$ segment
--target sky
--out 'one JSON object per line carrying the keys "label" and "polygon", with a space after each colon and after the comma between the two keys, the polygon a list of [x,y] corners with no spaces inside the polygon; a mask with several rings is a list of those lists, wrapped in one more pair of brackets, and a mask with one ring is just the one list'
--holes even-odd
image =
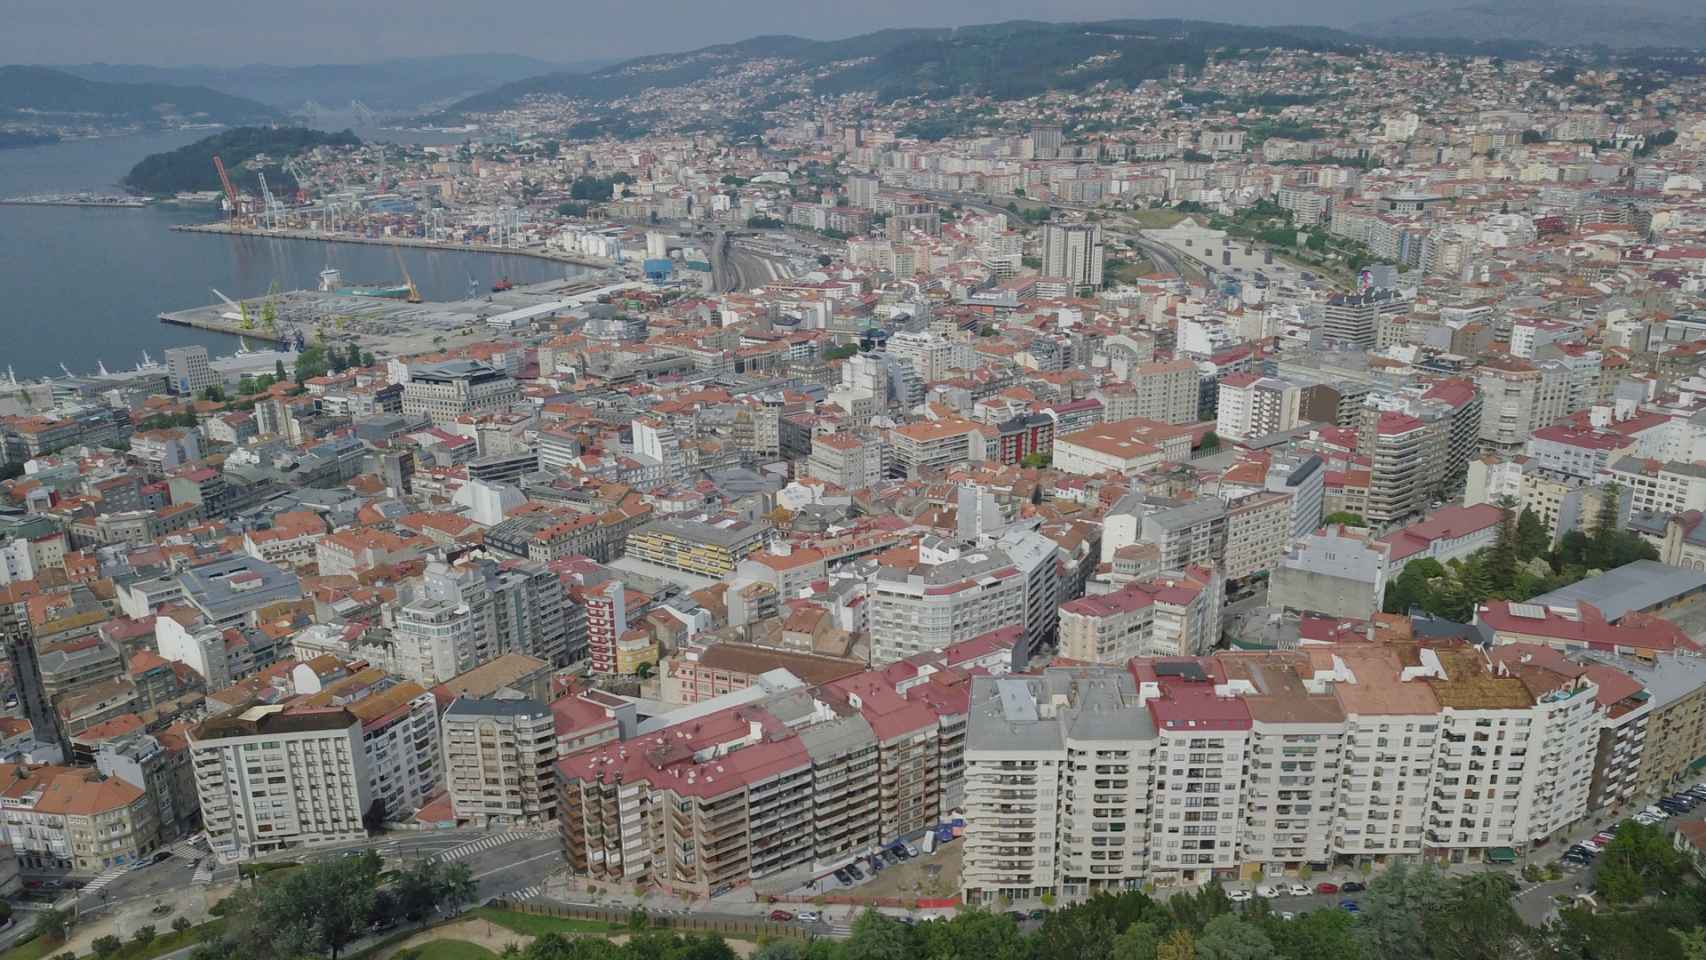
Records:
{"label": "sky", "polygon": [[1344,25],[1424,9],[1462,5],[1470,0],[1224,0],[1211,5],[1187,0],[691,0],[268,0],[0,0],[0,63],[70,64],[91,62],[192,65],[356,63],[399,57],[463,53],[515,53],[557,62],[620,58],[681,50],[763,34],[787,33],[819,39],[845,37],[887,27],[964,25],[1014,19],[1084,20],[1117,17],[1184,17],[1256,24],[1310,23]]}

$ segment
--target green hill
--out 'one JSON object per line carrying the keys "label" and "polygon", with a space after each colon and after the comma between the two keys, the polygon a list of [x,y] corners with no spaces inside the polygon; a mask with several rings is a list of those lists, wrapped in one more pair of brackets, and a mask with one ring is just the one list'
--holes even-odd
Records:
{"label": "green hill", "polygon": [[[124,185],[133,192],[152,195],[169,195],[186,191],[220,190],[221,185],[211,158],[220,156],[234,182],[243,190],[256,190],[260,172],[265,172],[270,187],[278,192],[295,189],[295,180],[281,168],[284,159],[319,146],[356,146],[361,142],[352,132],[329,133],[303,128],[241,127],[219,133],[171,151],[148,156],[134,166],[124,180]],[[243,165],[259,154],[265,154],[269,161],[258,169]]]}
{"label": "green hill", "polygon": [[30,66],[0,66],[0,112],[32,111],[39,114],[68,114],[95,115],[130,121],[159,119],[173,116],[208,122],[231,123],[273,119],[279,115],[275,109],[249,99],[227,95],[205,87],[152,83],[116,83],[88,80],[59,70]]}
{"label": "green hill", "polygon": [[[1013,22],[952,29],[896,29],[825,42],[786,36],[768,36],[681,53],[644,57],[585,73],[552,73],[511,83],[454,104],[442,116],[493,111],[511,106],[531,96],[550,95],[600,102],[628,96],[650,89],[678,87],[737,70],[756,59],[783,59],[790,64],[767,81],[778,90],[808,75],[815,92],[829,95],[857,91],[872,92],[885,99],[950,96],[964,92],[1018,98],[1052,90],[1079,91],[1106,81],[1128,86],[1165,75],[1175,66],[1198,71],[1212,50],[1283,48],[1319,50],[1350,49],[1368,42],[1322,28],[1255,28],[1187,20],[1116,20],[1088,23]],[[754,93],[766,93],[761,81],[753,81]]]}

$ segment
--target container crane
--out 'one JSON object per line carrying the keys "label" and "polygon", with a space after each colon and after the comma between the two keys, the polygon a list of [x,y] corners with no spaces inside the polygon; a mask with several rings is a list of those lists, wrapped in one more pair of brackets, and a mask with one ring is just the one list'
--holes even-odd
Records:
{"label": "container crane", "polygon": [[423,299],[409,273],[401,255],[401,250],[399,246],[393,245],[393,250],[408,291],[405,301],[412,304],[422,303]]}
{"label": "container crane", "polygon": [[238,195],[225,167],[219,155],[214,155],[212,159],[226,196],[232,218],[236,218],[238,214]]}

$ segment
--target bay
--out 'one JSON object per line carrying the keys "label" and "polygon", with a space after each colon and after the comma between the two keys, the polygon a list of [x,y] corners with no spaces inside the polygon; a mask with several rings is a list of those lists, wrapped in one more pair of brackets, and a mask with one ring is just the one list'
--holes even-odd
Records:
{"label": "bay", "polygon": [[[0,379],[10,367],[19,378],[60,374],[61,364],[77,373],[93,372],[99,362],[115,370],[135,365],[145,350],[158,360],[164,347],[198,343],[217,355],[235,351],[237,338],[159,323],[159,313],[218,302],[214,290],[234,298],[264,295],[275,282],[284,290],[312,288],[327,265],[340,269],[347,284],[400,283],[399,254],[426,300],[452,300],[467,297],[471,284],[483,292],[501,275],[521,284],[581,275],[583,268],[520,256],[340,243],[180,233],[169,230],[175,224],[217,220],[218,209],[155,205],[140,210],[0,205]],[[76,191],[118,192],[118,180],[143,156],[193,142],[211,131],[161,132],[0,151],[0,196]],[[398,139],[402,131],[357,131],[384,139]]]}

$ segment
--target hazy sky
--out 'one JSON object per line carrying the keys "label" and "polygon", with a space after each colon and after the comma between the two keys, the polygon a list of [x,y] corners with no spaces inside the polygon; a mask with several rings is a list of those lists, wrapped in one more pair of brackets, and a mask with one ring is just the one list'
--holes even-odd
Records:
{"label": "hazy sky", "polygon": [[1228,22],[1348,24],[1421,9],[1462,5],[1470,0],[1229,0],[1211,4],[1179,0],[835,0],[376,0],[0,0],[0,63],[144,63],[153,65],[362,62],[399,56],[484,52],[520,53],[555,61],[616,58],[685,49],[772,32],[828,39],[897,26],[947,26],[1022,18],[1068,20],[1120,17],[1188,17]]}

